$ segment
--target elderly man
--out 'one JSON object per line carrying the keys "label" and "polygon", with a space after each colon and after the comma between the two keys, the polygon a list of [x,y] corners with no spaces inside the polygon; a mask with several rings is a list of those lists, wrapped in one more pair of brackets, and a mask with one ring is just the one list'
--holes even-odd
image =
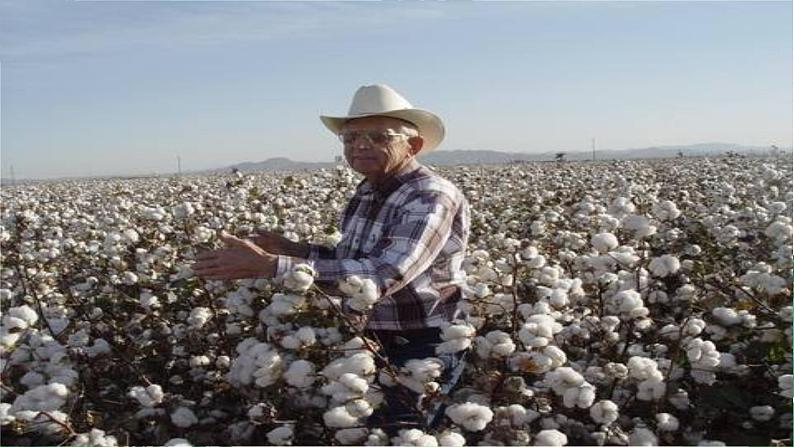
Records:
{"label": "elderly man", "polygon": [[[366,316],[367,333],[383,345],[383,353],[393,365],[402,366],[409,360],[438,356],[445,364],[443,391],[447,391],[457,380],[463,365],[459,355],[436,355],[435,348],[441,341],[441,326],[457,316],[465,274],[461,268],[469,232],[468,203],[456,187],[417,162],[415,157],[421,152],[434,149],[443,140],[444,128],[440,119],[430,112],[416,108],[386,84],[361,87],[355,94],[348,115],[339,117],[322,116],[321,120],[343,143],[345,159],[353,169],[364,176],[341,218],[342,239],[335,248],[293,242],[273,233],[265,232],[250,241],[224,235],[229,248],[203,254],[193,269],[206,279],[225,279],[279,276],[301,262],[311,265],[316,271],[318,284],[331,284],[350,275],[373,280],[378,285],[379,297],[371,311]],[[370,418],[370,423],[395,434],[398,428],[431,426],[437,413],[418,415],[413,405],[389,388],[384,388],[387,403]]]}

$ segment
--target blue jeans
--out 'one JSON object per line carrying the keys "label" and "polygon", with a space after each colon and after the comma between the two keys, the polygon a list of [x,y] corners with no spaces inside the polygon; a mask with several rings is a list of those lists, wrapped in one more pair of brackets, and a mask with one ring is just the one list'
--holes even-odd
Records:
{"label": "blue jeans", "polygon": [[[411,331],[370,331],[369,335],[379,340],[384,347],[382,353],[395,367],[403,367],[409,360],[433,357],[439,358],[444,364],[443,375],[436,381],[441,385],[440,392],[444,395],[448,394],[459,381],[465,366],[465,351],[449,354],[436,354],[435,348],[444,341],[440,338],[441,329],[437,328],[429,328]],[[367,425],[371,427],[380,427],[390,436],[396,436],[399,430],[414,428],[425,430],[434,428],[441,422],[446,406],[437,401],[427,412],[423,413],[416,409],[418,394],[401,385],[396,385],[391,387],[382,387],[385,402],[369,417]],[[386,365],[377,365],[382,368]]]}

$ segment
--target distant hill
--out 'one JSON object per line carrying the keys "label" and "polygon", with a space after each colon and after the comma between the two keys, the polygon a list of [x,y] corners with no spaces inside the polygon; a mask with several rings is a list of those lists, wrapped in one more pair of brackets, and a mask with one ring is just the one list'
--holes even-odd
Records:
{"label": "distant hill", "polygon": [[[472,164],[499,164],[515,162],[554,161],[557,153],[564,153],[566,161],[591,160],[593,155],[591,151],[573,151],[559,150],[534,153],[509,152],[489,150],[441,150],[420,156],[420,160],[427,164],[442,166],[450,166]],[[727,143],[702,143],[690,145],[667,146],[614,150],[596,150],[596,160],[672,158],[682,155],[687,157],[724,155],[730,152],[752,155],[770,155],[770,146],[745,146]],[[188,172],[192,174],[226,173],[236,168],[242,172],[311,170],[334,167],[336,162],[308,162],[294,161],[284,157],[277,157],[258,162],[244,162],[221,168]],[[147,176],[98,176],[90,178],[135,178],[148,177]],[[13,183],[17,184],[38,182],[38,179],[16,179]],[[0,183],[6,185],[13,184],[6,176],[0,175]],[[781,147],[779,151],[792,154],[792,147]],[[159,174],[153,176],[169,176],[174,174]],[[48,179],[44,181],[56,181],[60,179]]]}
{"label": "distant hill", "polygon": [[[554,161],[557,153],[565,153],[565,160],[592,160],[592,151],[551,151],[540,153],[527,153],[486,150],[441,150],[420,156],[420,160],[424,163],[441,166],[449,166],[471,164],[500,164],[521,161]],[[762,155],[769,153],[770,147],[754,146],[744,146],[726,143],[705,143],[700,144],[677,146],[665,146],[617,150],[596,150],[597,160],[671,158],[679,156],[700,156],[725,154],[729,151],[738,153]],[[214,169],[206,172],[227,172],[236,168],[242,172],[307,170],[334,167],[334,162],[301,162],[279,157],[257,162],[240,163],[219,169]],[[780,150],[791,152],[791,147]]]}

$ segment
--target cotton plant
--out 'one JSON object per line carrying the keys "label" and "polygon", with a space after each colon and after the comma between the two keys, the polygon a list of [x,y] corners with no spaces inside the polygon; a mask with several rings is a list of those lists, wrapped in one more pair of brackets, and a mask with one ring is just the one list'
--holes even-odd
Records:
{"label": "cotton plant", "polygon": [[[437,167],[465,193],[472,206],[469,251],[462,265],[469,277],[459,307],[466,317],[444,329],[444,351],[470,351],[459,387],[446,397],[448,406],[437,429],[408,433],[398,442],[446,445],[501,444],[540,445],[682,443],[722,446],[732,441],[707,428],[710,416],[699,402],[716,387],[753,383],[773,391],[744,398],[748,405],[732,410],[748,432],[769,441],[786,438],[790,429],[791,369],[791,184],[791,166],[784,159],[707,157],[687,160],[617,161],[602,166],[572,162],[563,166]],[[381,386],[402,378],[430,395],[439,379],[435,362],[379,374],[371,344],[335,312],[339,309],[367,313],[381,292],[365,277],[350,280],[350,293],[324,297],[310,282],[314,273],[299,270],[275,280],[202,281],[189,268],[198,252],[217,246],[219,233],[250,234],[259,229],[278,232],[292,240],[334,244],[341,235],[332,226],[360,179],[348,168],[299,173],[220,174],[148,179],[72,180],[3,188],[0,204],[0,242],[5,261],[0,271],[0,295],[5,311],[0,321],[0,344],[6,396],[0,406],[4,436],[39,436],[42,443],[111,443],[110,437],[139,444],[248,443],[258,436],[272,444],[307,441],[319,444],[384,445],[394,442],[380,427],[366,427],[368,415],[382,404]],[[106,420],[162,421],[167,433],[107,426]],[[96,389],[103,399],[128,404],[115,407],[78,398],[81,387]],[[113,377],[117,387],[96,386],[96,377]],[[769,368],[755,368],[752,356],[760,354]],[[29,407],[46,407],[59,424]],[[229,400],[242,402],[238,409],[223,406]],[[263,415],[250,419],[250,409],[260,408]],[[95,427],[80,425],[92,416]],[[263,397],[278,405],[262,407]]]}

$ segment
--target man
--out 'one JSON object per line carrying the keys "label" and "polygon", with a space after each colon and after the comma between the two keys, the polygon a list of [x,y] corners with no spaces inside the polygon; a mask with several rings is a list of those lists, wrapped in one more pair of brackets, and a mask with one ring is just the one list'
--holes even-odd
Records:
{"label": "man", "polygon": [[[462,368],[460,355],[436,355],[435,347],[441,343],[440,326],[456,317],[466,274],[461,268],[469,232],[469,209],[463,194],[453,185],[417,162],[416,157],[420,152],[433,150],[443,140],[444,128],[440,118],[430,112],[416,108],[386,84],[361,87],[355,94],[348,115],[339,117],[321,116],[321,120],[343,143],[345,159],[353,169],[365,177],[343,213],[340,226],[343,236],[337,246],[331,249],[311,244],[293,242],[273,233],[266,232],[250,241],[224,235],[224,241],[231,247],[201,255],[194,268],[197,274],[208,279],[229,279],[251,277],[272,277],[282,275],[299,263],[309,264],[316,270],[318,284],[331,284],[350,275],[373,280],[379,288],[379,297],[373,308],[366,316],[368,334],[383,344],[384,354],[392,364],[403,366],[408,360],[439,356],[445,364],[446,392],[456,382]],[[372,425],[382,426],[393,435],[399,428],[431,426],[437,414],[417,415],[416,410],[388,388],[384,388],[387,404],[369,418]]]}

